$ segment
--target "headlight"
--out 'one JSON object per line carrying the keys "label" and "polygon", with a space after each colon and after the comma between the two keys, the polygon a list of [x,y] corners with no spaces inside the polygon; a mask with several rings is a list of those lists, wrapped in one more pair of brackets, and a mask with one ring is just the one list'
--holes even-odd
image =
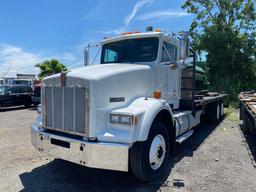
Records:
{"label": "headlight", "polygon": [[110,123],[121,124],[128,125],[132,125],[133,123],[133,115],[116,114],[110,114]]}
{"label": "headlight", "polygon": [[110,114],[110,123],[119,123],[119,115],[114,114]]}
{"label": "headlight", "polygon": [[130,115],[120,115],[119,118],[119,123],[122,124],[128,124],[128,125],[132,124],[132,116]]}

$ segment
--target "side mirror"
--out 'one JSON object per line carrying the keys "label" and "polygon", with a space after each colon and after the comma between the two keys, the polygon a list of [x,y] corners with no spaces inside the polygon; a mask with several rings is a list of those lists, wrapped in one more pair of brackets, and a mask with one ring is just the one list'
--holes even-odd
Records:
{"label": "side mirror", "polygon": [[186,58],[188,59],[179,60],[176,62],[178,66],[182,68],[182,69],[186,68],[188,64],[193,62],[193,59],[191,58]]}
{"label": "side mirror", "polygon": [[180,52],[179,56],[180,60],[183,60],[189,57],[190,52],[189,47],[190,49],[189,33],[184,31],[180,32],[179,31],[180,39],[180,43],[181,47],[180,48]]}
{"label": "side mirror", "polygon": [[89,46],[85,48],[84,51],[84,65],[87,66],[89,65]]}
{"label": "side mirror", "polygon": [[5,94],[8,96],[13,92],[11,91],[9,91]]}

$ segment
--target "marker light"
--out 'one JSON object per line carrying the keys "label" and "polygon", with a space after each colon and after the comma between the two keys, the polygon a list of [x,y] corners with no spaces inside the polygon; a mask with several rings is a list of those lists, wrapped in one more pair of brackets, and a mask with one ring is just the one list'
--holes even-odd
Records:
{"label": "marker light", "polygon": [[138,117],[136,115],[134,118],[134,124],[137,125],[138,123]]}
{"label": "marker light", "polygon": [[124,33],[120,34],[122,35],[129,35],[134,33],[132,32],[126,32]]}
{"label": "marker light", "polygon": [[160,90],[156,90],[158,91],[154,91],[153,97],[157,99],[160,99],[161,98],[161,94]]}
{"label": "marker light", "polygon": [[125,32],[120,35],[128,35],[141,33],[138,31],[134,31],[136,32]]}

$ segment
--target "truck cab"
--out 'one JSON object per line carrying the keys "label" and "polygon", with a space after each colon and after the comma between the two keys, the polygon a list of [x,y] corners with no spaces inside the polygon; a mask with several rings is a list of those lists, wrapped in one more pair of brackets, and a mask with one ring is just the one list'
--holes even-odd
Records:
{"label": "truck cab", "polygon": [[[105,39],[102,44],[100,64],[89,65],[47,77],[42,82],[42,103],[37,121],[32,127],[32,143],[37,150],[44,153],[89,167],[123,171],[131,170],[136,177],[144,181],[151,181],[161,176],[166,168],[175,149],[176,142],[181,142],[193,134],[192,128],[199,124],[201,115],[205,112],[203,107],[199,105],[195,108],[194,101],[195,101],[193,89],[186,99],[182,94],[182,79],[189,79],[182,76],[182,72],[190,62],[188,33],[174,34],[168,34],[157,30],[143,33],[135,32],[126,33]],[[212,98],[217,103],[208,109],[219,119],[223,105],[221,105],[222,96]],[[192,106],[184,105],[185,101],[193,102]]]}

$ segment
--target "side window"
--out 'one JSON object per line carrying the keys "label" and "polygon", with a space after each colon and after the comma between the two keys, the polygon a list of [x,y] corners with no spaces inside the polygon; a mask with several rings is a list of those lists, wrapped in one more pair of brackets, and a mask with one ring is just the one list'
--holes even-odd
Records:
{"label": "side window", "polygon": [[18,89],[17,88],[19,87],[11,87],[6,91],[12,94],[14,93],[18,93]]}
{"label": "side window", "polygon": [[110,49],[106,49],[105,52],[104,58],[104,62],[109,62],[107,63],[116,62],[118,61],[118,53],[117,52]]}
{"label": "side window", "polygon": [[161,62],[174,62],[176,61],[177,49],[175,45],[165,42],[164,41],[163,46],[162,55]]}
{"label": "side window", "polygon": [[31,92],[31,88],[29,87],[20,87],[20,93],[27,93]]}

